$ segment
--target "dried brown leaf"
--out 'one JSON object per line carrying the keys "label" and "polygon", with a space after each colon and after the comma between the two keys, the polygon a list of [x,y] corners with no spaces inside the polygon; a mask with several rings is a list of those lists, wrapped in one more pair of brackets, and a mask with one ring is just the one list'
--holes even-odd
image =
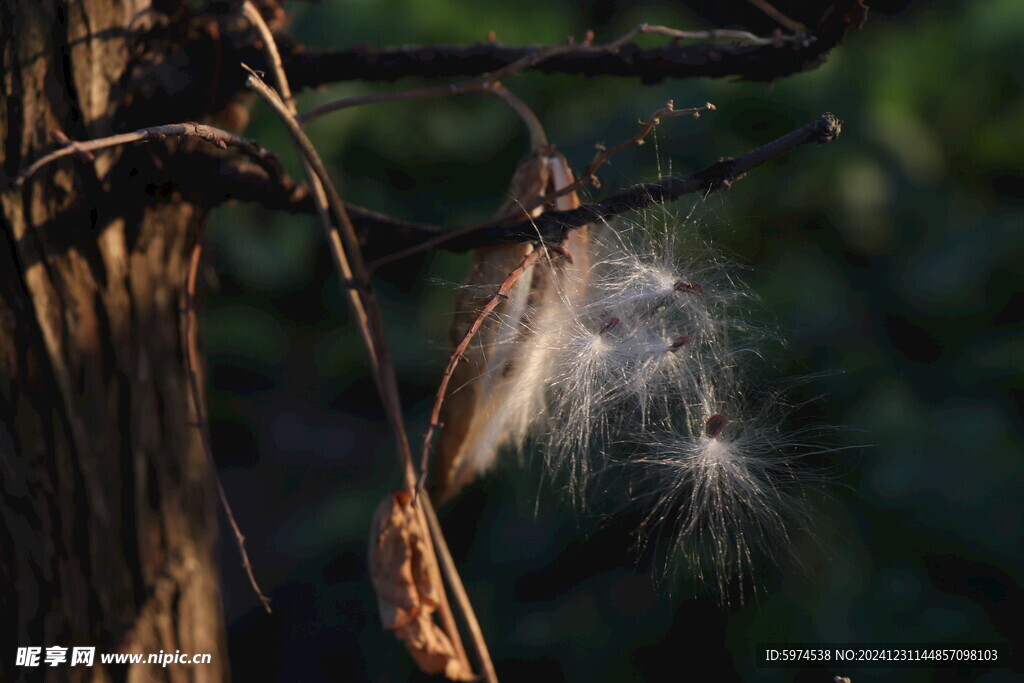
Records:
{"label": "dried brown leaf", "polygon": [[476,676],[457,656],[450,640],[444,632],[431,618],[430,613],[422,612],[415,620],[402,628],[394,630],[396,637],[405,642],[407,649],[422,671],[429,674],[443,674],[452,681],[469,681],[476,680]]}
{"label": "dried brown leaf", "polygon": [[385,628],[390,629],[400,628],[414,621],[421,608],[421,580],[415,574],[414,557],[422,554],[422,542],[413,518],[407,514],[400,498],[409,494],[400,493],[391,494],[380,503],[374,517],[369,556],[371,577],[377,593],[381,618]]}
{"label": "dried brown leaf", "polygon": [[446,675],[450,680],[467,681],[475,678],[467,663],[458,656],[449,637],[432,619],[439,602],[441,593],[440,576],[434,556],[428,549],[425,530],[418,511],[411,503],[411,495],[404,490],[387,495],[378,506],[372,523],[369,553],[370,571],[384,628],[393,631],[398,639],[403,641],[420,668],[426,673]]}

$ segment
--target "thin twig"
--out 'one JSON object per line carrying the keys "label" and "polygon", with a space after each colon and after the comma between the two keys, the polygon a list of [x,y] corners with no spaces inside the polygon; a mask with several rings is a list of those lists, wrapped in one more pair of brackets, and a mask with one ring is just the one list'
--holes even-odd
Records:
{"label": "thin twig", "polygon": [[349,97],[330,102],[315,108],[297,117],[300,123],[304,124],[329,113],[356,106],[394,101],[472,94],[493,96],[504,101],[522,118],[530,133],[533,148],[540,144],[547,144],[541,124],[532,110],[521,100],[504,87],[501,81],[541,60],[546,59],[562,50],[567,46],[553,46],[549,51],[527,56],[493,74],[487,74],[469,81],[438,86]]}
{"label": "thin twig", "polygon": [[[385,411],[397,440],[399,455],[411,467],[411,454],[404,428],[400,401],[378,310],[374,301],[368,273],[363,265],[360,246],[344,204],[325,166],[297,120],[295,105],[265,85],[256,72],[243,64],[250,74],[247,84],[267,102],[287,127],[299,151],[328,242],[343,283],[356,283],[344,289],[370,358],[371,369],[385,405]],[[271,32],[254,6],[248,0],[242,5],[247,17],[258,29],[266,44],[271,68],[283,94],[290,97],[290,89]],[[407,471],[406,479],[414,483],[416,473]],[[341,230],[336,230],[329,214],[334,214]]]}
{"label": "thin twig", "polygon": [[72,155],[91,156],[92,152],[130,143],[160,141],[173,136],[195,137],[206,141],[221,149],[232,147],[238,148],[256,160],[271,173],[280,174],[284,172],[276,155],[261,147],[254,141],[214,127],[194,122],[186,122],[145,128],[130,132],[87,141],[72,141],[58,131],[52,132],[54,138],[62,144],[61,148],[41,157],[18,175],[13,181],[14,186],[21,186],[31,176],[45,166],[61,158]]}
{"label": "thin twig", "polygon": [[768,45],[777,46],[787,43],[804,43],[814,38],[805,35],[806,29],[802,27],[800,31],[794,31],[794,35],[785,35],[780,33],[767,37],[761,37],[747,31],[726,29],[715,29],[699,31],[685,31],[663,26],[643,23],[632,29],[608,46],[617,49],[639,34],[654,34],[668,37],[678,40],[729,40],[757,46],[764,46]]}
{"label": "thin twig", "polygon": [[547,245],[559,244],[566,232],[584,225],[605,220],[620,214],[675,200],[684,195],[696,192],[708,193],[726,189],[750,171],[803,145],[811,143],[825,144],[833,140],[841,133],[842,121],[832,113],[826,113],[807,125],[738,157],[723,159],[692,174],[668,178],[656,183],[638,185],[602,201],[583,205],[570,211],[548,211],[534,218],[497,224],[487,223],[455,229],[412,246],[396,251],[369,264],[373,268],[436,247],[454,251],[463,251],[498,242],[531,242],[540,239]]}
{"label": "thin twig", "polygon": [[[652,114],[647,121],[641,123],[641,128],[634,136],[610,148],[606,147],[602,144],[596,145],[597,152],[588,166],[574,183],[552,194],[536,200],[546,202],[563,195],[579,190],[588,183],[599,189],[601,185],[595,173],[602,166],[615,154],[629,147],[643,145],[646,138],[660,122],[662,118],[668,118],[682,116],[691,116],[698,119],[704,111],[716,111],[716,106],[708,101],[704,106],[675,110],[673,101],[669,100],[665,107]],[[528,204],[524,210],[532,208]]]}
{"label": "thin twig", "polygon": [[361,95],[344,98],[329,102],[305,112],[298,116],[299,122],[305,124],[324,115],[347,108],[369,104],[425,98],[440,97],[456,94],[463,94],[462,84],[451,84],[447,85]]}
{"label": "thin twig", "polygon": [[516,268],[511,271],[495,292],[481,309],[451,355],[445,369],[435,397],[427,429],[423,439],[420,466],[420,475],[417,490],[422,491],[425,481],[434,433],[440,425],[440,415],[449,383],[457,365],[462,359],[464,353],[486,318],[502,301],[507,300],[509,292],[516,282],[537,259],[541,253],[542,246],[538,245],[535,249],[528,253]]}
{"label": "thin twig", "polygon": [[[416,478],[403,419],[397,384],[380,314],[354,229],[338,190],[317,151],[299,123],[294,103],[284,100],[263,82],[257,73],[246,65],[241,64],[250,74],[246,84],[258,93],[281,119],[291,135],[301,156],[307,179],[312,189],[324,229],[343,283],[354,283],[344,289],[354,313],[370,358],[372,372],[397,441],[399,456],[403,463],[407,485],[413,491]],[[272,34],[250,1],[246,0],[247,16],[257,26],[272,52],[270,59],[271,67],[284,93],[290,93],[287,78],[277,57]],[[330,221],[330,213],[334,214],[339,230]]]}
{"label": "thin twig", "polygon": [[[246,85],[257,92],[279,117],[291,135],[302,160],[304,170],[311,188],[326,236],[348,300],[368,354],[373,375],[396,440],[408,487],[413,490],[416,479],[402,415],[401,403],[379,312],[355,232],[336,186],[314,146],[297,121],[295,104],[287,101],[265,84],[254,70],[242,64],[249,74]],[[247,0],[243,5],[247,18],[257,26],[271,52],[270,61],[272,70],[284,93],[291,92],[278,58],[272,35],[258,11]],[[339,229],[331,222],[331,213],[337,222]]]}
{"label": "thin twig", "polygon": [[195,329],[195,302],[197,277],[202,253],[202,241],[197,241],[192,251],[186,281],[183,323],[185,358],[193,406],[196,417],[196,425],[200,432],[204,452],[215,481],[219,500],[234,534],[245,572],[252,587],[267,613],[271,613],[270,600],[262,591],[257,582],[245,546],[245,539],[236,520],[217,470],[209,437],[196,368],[196,359],[198,355],[198,344]]}
{"label": "thin twig", "polygon": [[501,82],[496,82],[487,90],[487,94],[502,100],[517,113],[525,125],[530,137],[530,149],[535,150],[548,144],[548,138],[541,122],[531,108],[521,99],[509,90]]}

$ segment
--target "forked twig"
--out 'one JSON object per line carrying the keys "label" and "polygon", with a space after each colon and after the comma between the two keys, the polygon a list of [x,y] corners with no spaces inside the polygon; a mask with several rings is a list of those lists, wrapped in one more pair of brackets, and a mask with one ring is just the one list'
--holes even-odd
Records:
{"label": "forked twig", "polygon": [[[674,109],[674,102],[669,100],[665,107],[652,114],[645,122],[641,122],[641,128],[634,136],[610,148],[605,147],[602,143],[596,144],[597,152],[591,162],[574,183],[542,198],[538,198],[535,202],[545,202],[578,190],[588,183],[597,188],[602,187],[595,173],[602,166],[615,154],[629,147],[643,145],[646,138],[660,122],[662,118],[668,118],[682,116],[691,116],[698,119],[704,111],[716,111],[716,106],[709,102],[702,106],[678,110]],[[532,207],[528,205],[523,209],[528,211],[536,206]]]}
{"label": "forked twig", "polygon": [[269,27],[264,20],[259,10],[250,0],[246,0],[242,5],[241,9],[244,16],[257,30],[262,40],[264,51],[269,63],[270,71],[274,78],[278,93],[293,115],[297,113],[289,83],[284,70],[277,44]]}
{"label": "forked twig", "polygon": [[[246,84],[259,94],[281,120],[291,135],[303,160],[325,232],[349,302],[355,314],[360,333],[369,354],[372,372],[384,403],[385,411],[397,440],[400,457],[411,465],[397,386],[379,312],[355,232],[339,194],[319,154],[283,100],[250,68],[242,65],[251,73]],[[406,476],[410,490],[415,485],[416,477],[414,472]],[[338,225],[337,230],[331,219],[332,214]]]}
{"label": "forked twig", "polygon": [[209,437],[196,368],[196,359],[198,355],[198,346],[195,328],[195,303],[197,277],[202,253],[202,242],[198,239],[191,254],[186,280],[183,325],[185,359],[193,406],[196,417],[196,425],[200,432],[204,452],[215,481],[219,500],[234,534],[244,569],[252,588],[258,597],[267,613],[271,613],[270,600],[262,591],[256,580],[245,546],[245,539],[236,520],[217,470]]}
{"label": "forked twig", "polygon": [[[698,119],[703,112],[716,110],[715,105],[709,102],[702,106],[678,110],[674,109],[674,103],[670,100],[664,107],[653,114],[642,124],[640,130],[630,138],[610,148],[606,148],[603,144],[596,145],[598,151],[590,163],[574,182],[551,193],[532,198],[520,205],[523,214],[529,216],[533,210],[558,198],[577,191],[588,184],[600,187],[600,183],[595,174],[614,154],[626,148],[643,144],[646,137],[660,122],[662,118],[688,115]],[[376,260],[369,265],[373,270],[386,264],[441,245],[492,226],[508,222],[508,217],[504,216],[497,219],[449,231],[426,240],[419,244],[393,252]]]}
{"label": "forked twig", "polygon": [[[372,373],[385,406],[385,410],[397,440],[399,456],[411,466],[397,386],[389,359],[389,354],[378,309],[375,304],[368,274],[362,262],[361,251],[345,206],[322,160],[296,118],[296,108],[290,97],[290,90],[272,34],[256,8],[247,0],[242,5],[244,14],[260,33],[268,53],[271,69],[281,91],[280,95],[265,84],[256,72],[244,64],[242,65],[250,74],[246,84],[258,93],[285,124],[297,148],[331,252],[343,284],[347,298],[369,356]],[[405,479],[415,481],[415,473],[407,473]],[[340,229],[336,229],[331,219],[332,212]]]}

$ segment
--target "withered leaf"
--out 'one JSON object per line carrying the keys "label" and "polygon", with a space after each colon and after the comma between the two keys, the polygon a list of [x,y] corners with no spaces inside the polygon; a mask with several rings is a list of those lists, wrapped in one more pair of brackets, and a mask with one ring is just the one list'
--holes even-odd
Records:
{"label": "withered leaf", "polygon": [[405,491],[397,491],[385,497],[378,506],[372,523],[369,550],[370,572],[384,629],[393,630],[398,639],[403,641],[419,667],[426,673],[446,675],[450,680],[469,681],[475,678],[466,661],[458,655],[448,635],[432,619],[441,597],[440,575],[434,556],[428,549],[424,530],[418,510],[411,504],[411,495]]}
{"label": "withered leaf", "polygon": [[395,630],[395,636],[404,641],[409,652],[422,671],[429,674],[443,674],[452,681],[472,681],[477,679],[467,665],[457,657],[451,642],[441,628],[433,622],[429,613],[422,611],[415,620],[402,628]]}

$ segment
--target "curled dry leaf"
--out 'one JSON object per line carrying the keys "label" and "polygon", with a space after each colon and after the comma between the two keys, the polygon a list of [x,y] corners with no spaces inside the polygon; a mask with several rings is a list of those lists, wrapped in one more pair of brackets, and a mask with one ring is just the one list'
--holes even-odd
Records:
{"label": "curled dry leaf", "polygon": [[411,495],[404,490],[385,496],[377,508],[372,525],[369,552],[370,571],[384,628],[393,631],[398,639],[403,641],[420,669],[429,674],[443,674],[451,680],[468,681],[476,679],[466,661],[457,654],[450,638],[434,620],[433,615],[441,598],[440,576],[435,559],[426,542],[426,533],[418,511],[411,503]]}
{"label": "curled dry leaf", "polygon": [[[499,447],[520,444],[543,412],[543,397],[535,390],[524,390],[523,376],[548,362],[534,350],[529,358],[519,357],[523,338],[554,322],[562,297],[571,293],[581,279],[574,275],[586,272],[586,227],[570,232],[562,246],[570,258],[564,258],[552,253],[550,258],[540,258],[519,280],[480,328],[453,373],[441,414],[442,427],[430,477],[432,495],[444,502],[494,464]],[[459,342],[506,278],[536,246],[531,244],[496,244],[476,250],[469,272],[455,298],[455,308],[450,334],[453,346]],[[511,182],[508,199],[498,212],[498,217],[514,215],[522,206],[575,182],[564,157],[547,144],[534,150],[521,162]],[[547,209],[567,210],[580,206],[575,193],[569,193],[531,211],[533,218]]]}

